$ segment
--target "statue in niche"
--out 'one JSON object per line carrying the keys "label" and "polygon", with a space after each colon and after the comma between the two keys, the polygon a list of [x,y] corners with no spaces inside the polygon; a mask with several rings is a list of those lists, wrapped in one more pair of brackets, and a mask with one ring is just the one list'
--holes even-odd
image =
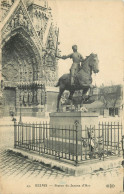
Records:
{"label": "statue in niche", "polygon": [[21,9],[18,16],[19,18],[18,17],[19,21],[19,24],[22,25],[23,25],[24,19],[24,17]]}
{"label": "statue in niche", "polygon": [[49,37],[48,44],[48,48],[51,49],[53,48],[53,42],[51,38],[52,37]]}
{"label": "statue in niche", "polygon": [[37,31],[38,35],[42,40],[43,38],[43,28],[41,27],[42,28]]}
{"label": "statue in niche", "polygon": [[47,59],[49,63],[50,61],[50,66],[53,65],[53,61],[55,60],[55,52],[54,43],[51,37],[50,36],[47,44],[47,50],[48,48],[47,55]]}
{"label": "statue in niche", "polygon": [[32,27],[30,23],[28,21],[27,25],[28,31],[32,33]]}
{"label": "statue in niche", "polygon": [[44,89],[42,89],[41,92],[41,105],[45,105],[46,101],[46,93]]}
{"label": "statue in niche", "polygon": [[28,101],[28,94],[26,89],[25,89],[23,97],[23,102],[24,106],[26,106]]}
{"label": "statue in niche", "polygon": [[18,19],[16,15],[14,18],[14,27],[18,26]]}
{"label": "statue in niche", "polygon": [[11,24],[10,24],[13,29],[15,27],[15,23],[14,19],[12,19]]}
{"label": "statue in niche", "polygon": [[40,105],[41,103],[41,88],[38,88],[37,93],[37,104]]}
{"label": "statue in niche", "polygon": [[28,23],[26,19],[26,17],[24,17],[24,21],[23,22],[25,27],[27,27]]}
{"label": "statue in niche", "polygon": [[30,107],[32,104],[33,98],[32,91],[29,91],[28,98],[28,102]]}
{"label": "statue in niche", "polygon": [[17,16],[14,16],[14,17],[10,23],[11,28],[14,28],[16,26],[17,22]]}
{"label": "statue in niche", "polygon": [[23,91],[24,90],[20,89],[19,94],[19,102],[22,107],[23,104]]}
{"label": "statue in niche", "polygon": [[34,90],[34,96],[33,101],[36,106],[38,102],[37,101],[37,92],[38,91]]}
{"label": "statue in niche", "polygon": [[19,107],[21,105],[22,107],[23,103],[23,89],[20,88],[18,92],[19,100]]}
{"label": "statue in niche", "polygon": [[49,71],[48,76],[48,80],[51,82],[55,80],[55,72],[53,71]]}

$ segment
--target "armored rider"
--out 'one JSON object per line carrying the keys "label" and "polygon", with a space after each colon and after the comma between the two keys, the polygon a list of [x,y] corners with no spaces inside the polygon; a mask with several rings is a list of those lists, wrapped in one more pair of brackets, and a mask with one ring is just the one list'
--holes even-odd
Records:
{"label": "armored rider", "polygon": [[77,51],[77,45],[73,45],[72,47],[73,53],[66,56],[67,55],[65,55],[59,58],[66,60],[65,59],[69,58],[72,59],[73,62],[71,68],[70,67],[71,81],[71,85],[74,85],[74,79],[76,74],[76,72],[77,74],[80,69],[80,62],[83,62],[84,60],[83,56]]}

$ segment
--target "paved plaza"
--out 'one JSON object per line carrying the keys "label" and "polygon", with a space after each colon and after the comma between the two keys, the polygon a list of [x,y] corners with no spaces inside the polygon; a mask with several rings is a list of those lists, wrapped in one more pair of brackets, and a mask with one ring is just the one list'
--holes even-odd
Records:
{"label": "paved plaza", "polygon": [[[72,187],[74,183],[80,183],[84,189],[88,190],[97,187],[98,191],[99,186],[98,182],[102,184],[101,185],[106,191],[106,193],[115,193],[111,191],[114,191],[121,192],[122,190],[123,169],[119,166],[118,167],[113,169],[109,169],[105,171],[103,170],[94,172],[91,174],[83,175],[79,177],[74,177],[60,170],[55,168],[51,168],[47,165],[45,165],[39,162],[30,160],[26,157],[22,156],[21,154],[17,154],[7,149],[9,148],[13,148],[14,137],[12,136],[14,135],[13,131],[14,129],[12,125],[10,126],[0,126],[0,169],[1,181],[8,184],[11,183],[11,188],[13,192],[9,193],[9,191],[7,194],[18,194],[19,192],[15,191],[15,193],[13,191],[15,187],[13,186],[12,188],[13,182],[19,185],[22,181],[23,183],[23,189],[29,187],[36,189],[40,186],[36,185],[40,183],[47,184],[47,187],[53,187],[53,188],[57,187],[57,188],[64,184],[64,186],[68,183],[68,187]],[[11,124],[12,124],[11,119],[8,119]],[[29,185],[26,183],[30,183]]]}
{"label": "paved plaza", "polygon": [[[0,128],[0,170],[1,180],[5,183],[11,183],[11,186],[16,183],[18,186],[22,181],[23,183],[23,189],[29,187],[36,189],[40,188],[38,187],[40,186],[36,185],[40,183],[47,184],[47,187],[53,187],[53,188],[57,187],[57,190],[61,185],[65,185],[64,186],[68,183],[68,187],[72,187],[74,183],[81,183],[83,189],[87,190],[97,187],[98,191],[99,191],[97,183],[101,183],[101,185],[106,191],[106,193],[115,193],[112,191],[121,192],[122,190],[123,169],[119,166],[118,167],[113,169],[109,169],[105,171],[103,170],[94,172],[91,174],[83,175],[79,177],[74,177],[58,169],[54,168],[50,168],[49,166],[36,161],[33,161],[25,157],[20,154],[17,154],[7,149],[9,148],[13,148],[14,137],[13,129],[14,131],[13,125],[13,121],[12,123],[11,118],[7,118],[6,120],[9,126],[5,125],[1,125]],[[7,194],[18,194],[19,192],[15,191],[14,193],[14,188],[17,188],[13,186],[12,188],[11,188],[13,192],[9,193],[9,190]],[[6,119],[3,119],[4,123]],[[29,185],[27,184],[29,181]],[[41,190],[37,190],[38,192]],[[0,122],[3,123],[2,121]]]}

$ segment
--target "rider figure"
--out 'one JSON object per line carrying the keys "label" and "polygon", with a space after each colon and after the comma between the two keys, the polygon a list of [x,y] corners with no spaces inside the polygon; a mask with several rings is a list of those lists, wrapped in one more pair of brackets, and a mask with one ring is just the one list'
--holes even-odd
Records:
{"label": "rider figure", "polygon": [[77,45],[73,45],[72,47],[73,53],[66,56],[67,55],[62,56],[61,58],[65,60],[65,59],[70,58],[71,58],[73,62],[70,70],[71,78],[71,85],[74,85],[74,78],[76,74],[80,69],[80,62],[83,62],[84,60],[84,59],[80,53],[78,52],[77,51]]}

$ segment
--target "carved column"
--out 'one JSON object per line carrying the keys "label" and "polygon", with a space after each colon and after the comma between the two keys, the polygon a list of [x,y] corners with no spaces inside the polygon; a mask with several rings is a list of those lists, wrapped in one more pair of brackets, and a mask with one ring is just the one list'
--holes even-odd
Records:
{"label": "carved column", "polygon": [[28,95],[28,105],[31,106],[32,106],[33,101],[33,97],[32,90],[29,90]]}
{"label": "carved column", "polygon": [[40,84],[37,88],[37,97],[38,105],[41,105],[41,86]]}
{"label": "carved column", "polygon": [[28,104],[28,96],[27,89],[25,89],[24,92],[23,98],[24,106],[27,106]]}

